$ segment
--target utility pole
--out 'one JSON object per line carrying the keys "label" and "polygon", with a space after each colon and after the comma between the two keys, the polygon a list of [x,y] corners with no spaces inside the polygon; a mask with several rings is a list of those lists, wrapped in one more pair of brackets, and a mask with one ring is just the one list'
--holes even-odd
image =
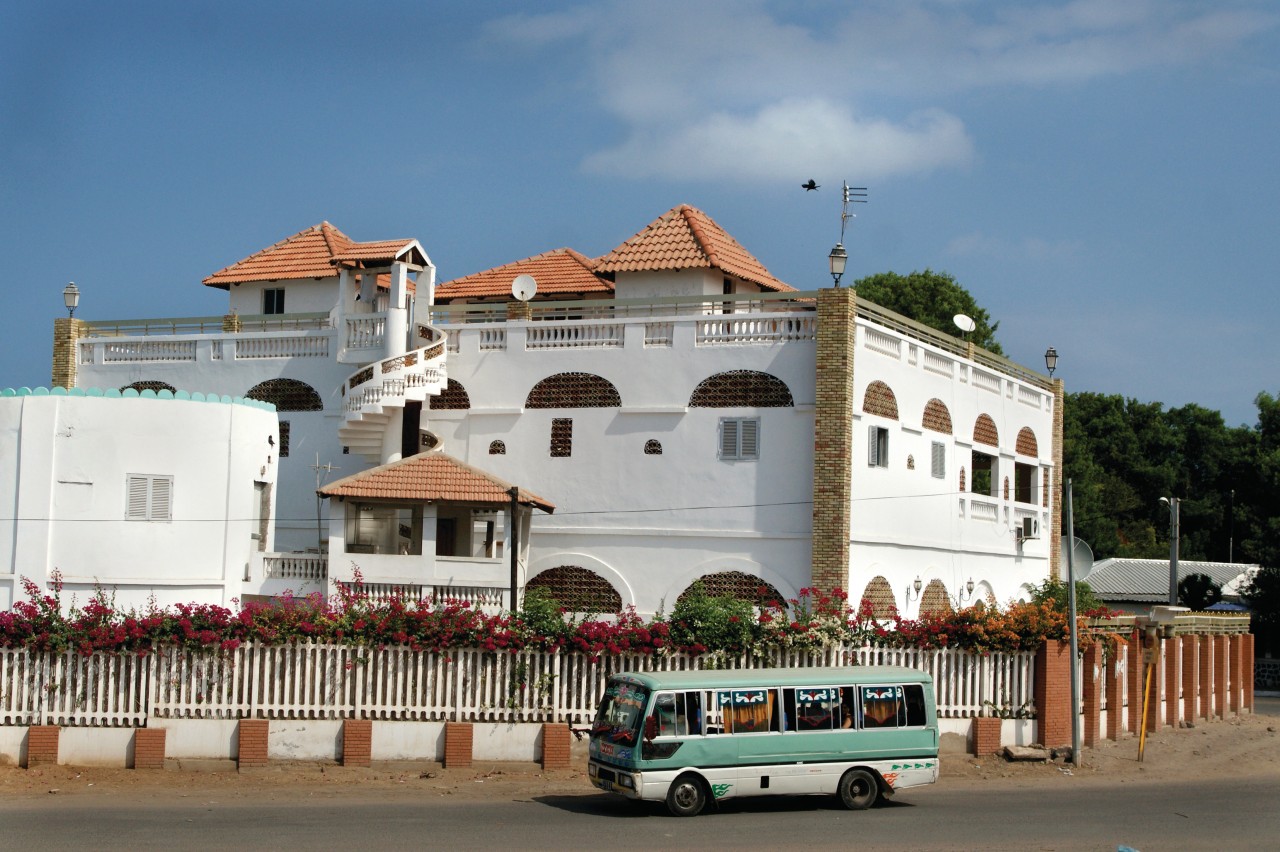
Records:
{"label": "utility pole", "polygon": [[323,556],[323,541],[321,507],[321,497],[319,493],[319,489],[322,483],[322,474],[327,474],[338,468],[331,463],[320,464],[318,451],[312,466],[316,476],[316,504],[317,510],[316,514],[317,526],[317,556]]}
{"label": "utility pole", "polygon": [[1170,579],[1168,599],[1170,606],[1178,606],[1178,569],[1180,526],[1180,499],[1175,497],[1171,498],[1161,497],[1160,501],[1168,505],[1170,513]]}

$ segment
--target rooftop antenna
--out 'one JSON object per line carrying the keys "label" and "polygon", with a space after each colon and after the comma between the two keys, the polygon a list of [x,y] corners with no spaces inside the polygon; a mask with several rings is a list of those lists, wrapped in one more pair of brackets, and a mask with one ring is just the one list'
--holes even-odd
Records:
{"label": "rooftop antenna", "polygon": [[315,462],[312,467],[316,474],[317,526],[317,555],[323,555],[323,542],[321,508],[321,497],[319,493],[319,489],[322,483],[322,474],[327,474],[340,468],[327,461],[323,466],[319,461],[319,454],[317,450],[315,458]]}
{"label": "rooftop antenna", "polygon": [[829,267],[835,287],[839,287],[839,282],[845,271],[848,255],[843,243],[847,224],[849,219],[856,218],[856,214],[850,213],[849,208],[850,203],[867,203],[867,191],[865,187],[850,187],[847,183],[842,181],[842,203],[840,240],[829,254]]}

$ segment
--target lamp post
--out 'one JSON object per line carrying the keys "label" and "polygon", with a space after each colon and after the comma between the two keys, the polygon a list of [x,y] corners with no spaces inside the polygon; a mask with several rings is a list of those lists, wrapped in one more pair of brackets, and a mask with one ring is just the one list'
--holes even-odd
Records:
{"label": "lamp post", "polygon": [[1180,525],[1180,498],[1174,498],[1161,497],[1160,502],[1168,506],[1170,514],[1170,559],[1168,600],[1170,606],[1176,606],[1178,594],[1178,572]]}
{"label": "lamp post", "polygon": [[[1080,667],[1075,576],[1074,571],[1074,536],[1072,482],[1067,477],[1063,494],[1063,508],[1065,513],[1067,562],[1067,595],[1070,663],[1070,686],[1072,745],[1072,762],[1077,767],[1081,766],[1080,684],[1079,679]],[[1055,348],[1050,345],[1045,352],[1045,364],[1051,379],[1056,368],[1059,356]]]}
{"label": "lamp post", "polygon": [[1058,354],[1055,348],[1051,346],[1046,351],[1044,356],[1047,370],[1051,379],[1057,366]]}
{"label": "lamp post", "polygon": [[842,243],[837,243],[831,251],[829,255],[829,268],[834,282],[834,286],[838,287],[846,268],[848,255],[846,250]]}
{"label": "lamp post", "polygon": [[74,282],[70,282],[63,290],[64,305],[69,310],[69,318],[74,316],[74,311],[78,305],[80,294],[79,290]]}

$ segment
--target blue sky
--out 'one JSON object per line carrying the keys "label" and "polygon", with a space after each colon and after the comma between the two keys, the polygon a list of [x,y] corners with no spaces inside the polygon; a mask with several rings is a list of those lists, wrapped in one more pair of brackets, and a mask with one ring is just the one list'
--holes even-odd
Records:
{"label": "blue sky", "polygon": [[[417,237],[447,279],[562,246],[603,254],[675,204],[692,203],[712,216],[783,280],[803,290],[829,286],[825,257],[839,235],[840,181],[871,188],[848,237],[851,278],[886,270],[936,269],[951,272],[1000,323],[998,338],[1013,359],[1041,369],[1045,347],[1056,346],[1066,387],[1221,410],[1229,425],[1256,423],[1255,394],[1280,391],[1277,201],[1280,197],[1280,6],[1262,0],[1019,2],[959,0],[517,3],[182,2],[101,4],[13,0],[0,7],[0,249],[9,264],[3,290],[23,298],[0,339],[0,387],[48,384],[52,331],[66,281],[78,282],[83,319],[216,315],[226,310],[225,293],[201,286],[203,276],[323,219],[357,240]],[[823,188],[808,194],[798,185],[812,176]]]}

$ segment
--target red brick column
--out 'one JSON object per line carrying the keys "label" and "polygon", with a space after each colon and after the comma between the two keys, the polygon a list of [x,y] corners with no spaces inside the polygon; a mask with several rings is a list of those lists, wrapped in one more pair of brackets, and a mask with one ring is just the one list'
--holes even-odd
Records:
{"label": "red brick column", "polygon": [[473,746],[473,724],[464,722],[447,722],[445,730],[445,751],[444,768],[468,768],[472,766]]}
{"label": "red brick column", "polygon": [[1057,639],[1043,644],[1036,655],[1034,693],[1038,726],[1038,738],[1041,744],[1050,748],[1069,744],[1071,740],[1070,674],[1070,651],[1068,643]]}
{"label": "red brick column", "polygon": [[556,769],[567,769],[571,767],[570,746],[570,731],[568,723],[544,723],[542,727],[543,748],[542,753],[542,766],[543,770]]}
{"label": "red brick column", "polygon": [[1165,691],[1165,724],[1176,728],[1180,719],[1181,703],[1179,699],[1180,682],[1178,677],[1179,671],[1180,651],[1181,641],[1179,637],[1175,636],[1164,641]]}
{"label": "red brick column", "polygon": [[43,765],[57,765],[59,758],[59,749],[60,727],[55,725],[35,725],[28,728],[27,757],[27,768]]}
{"label": "red brick column", "polygon": [[975,717],[972,721],[973,754],[979,757],[997,753],[1001,747],[1001,739],[1002,719],[994,717]]}
{"label": "red brick column", "polygon": [[238,745],[237,752],[239,769],[265,766],[268,761],[268,737],[269,721],[264,719],[241,719],[238,725]]}
{"label": "red brick column", "polygon": [[344,719],[343,728],[342,765],[349,766],[369,767],[371,763],[372,720]]}
{"label": "red brick column", "polygon": [[1128,653],[1127,667],[1128,681],[1128,705],[1127,709],[1128,723],[1128,731],[1135,735],[1139,733],[1141,722],[1143,677],[1144,673],[1143,652],[1143,631],[1134,630],[1130,638],[1127,649]]}
{"label": "red brick column", "polygon": [[1119,739],[1124,726],[1123,721],[1124,714],[1123,693],[1123,673],[1119,665],[1119,657],[1126,644],[1118,641],[1113,650],[1107,657],[1105,665],[1105,680],[1108,718],[1107,735],[1108,739],[1115,741]]}
{"label": "red brick column", "polygon": [[[1161,726],[1160,718],[1160,700],[1163,664],[1161,657],[1161,641],[1157,638],[1152,649],[1153,653],[1151,675],[1150,682],[1148,686],[1149,692],[1147,714],[1147,732],[1151,733],[1159,730]],[[1143,658],[1143,677],[1145,682],[1146,671],[1145,670],[1146,662]]]}
{"label": "red brick column", "polygon": [[1200,717],[1206,719],[1212,718],[1213,659],[1214,645],[1211,636],[1201,635],[1199,639]]}
{"label": "red brick column", "polygon": [[1194,721],[1199,714],[1200,674],[1199,648],[1200,644],[1198,636],[1184,636],[1182,640],[1182,689],[1184,701],[1184,718],[1188,721]]}
{"label": "red brick column", "polygon": [[1236,715],[1240,715],[1243,690],[1243,636],[1239,634],[1228,636],[1229,644],[1229,653],[1228,651],[1230,685],[1228,691],[1228,710],[1233,711]]}
{"label": "red brick column", "polygon": [[1082,742],[1084,747],[1095,747],[1100,739],[1101,687],[1099,672],[1102,648],[1098,643],[1093,643],[1085,649],[1083,663],[1082,703],[1083,707]]}
{"label": "red brick column", "polygon": [[166,729],[160,728],[139,728],[135,730],[134,745],[134,754],[133,769],[164,769],[165,763],[166,737]]}
{"label": "red brick column", "polygon": [[1255,670],[1254,637],[1251,633],[1244,636],[1243,673],[1244,696],[1243,701],[1245,709],[1252,713],[1254,709],[1254,686]]}
{"label": "red brick column", "polygon": [[1226,718],[1227,677],[1228,669],[1228,637],[1224,635],[1214,637],[1214,707],[1215,717]]}

